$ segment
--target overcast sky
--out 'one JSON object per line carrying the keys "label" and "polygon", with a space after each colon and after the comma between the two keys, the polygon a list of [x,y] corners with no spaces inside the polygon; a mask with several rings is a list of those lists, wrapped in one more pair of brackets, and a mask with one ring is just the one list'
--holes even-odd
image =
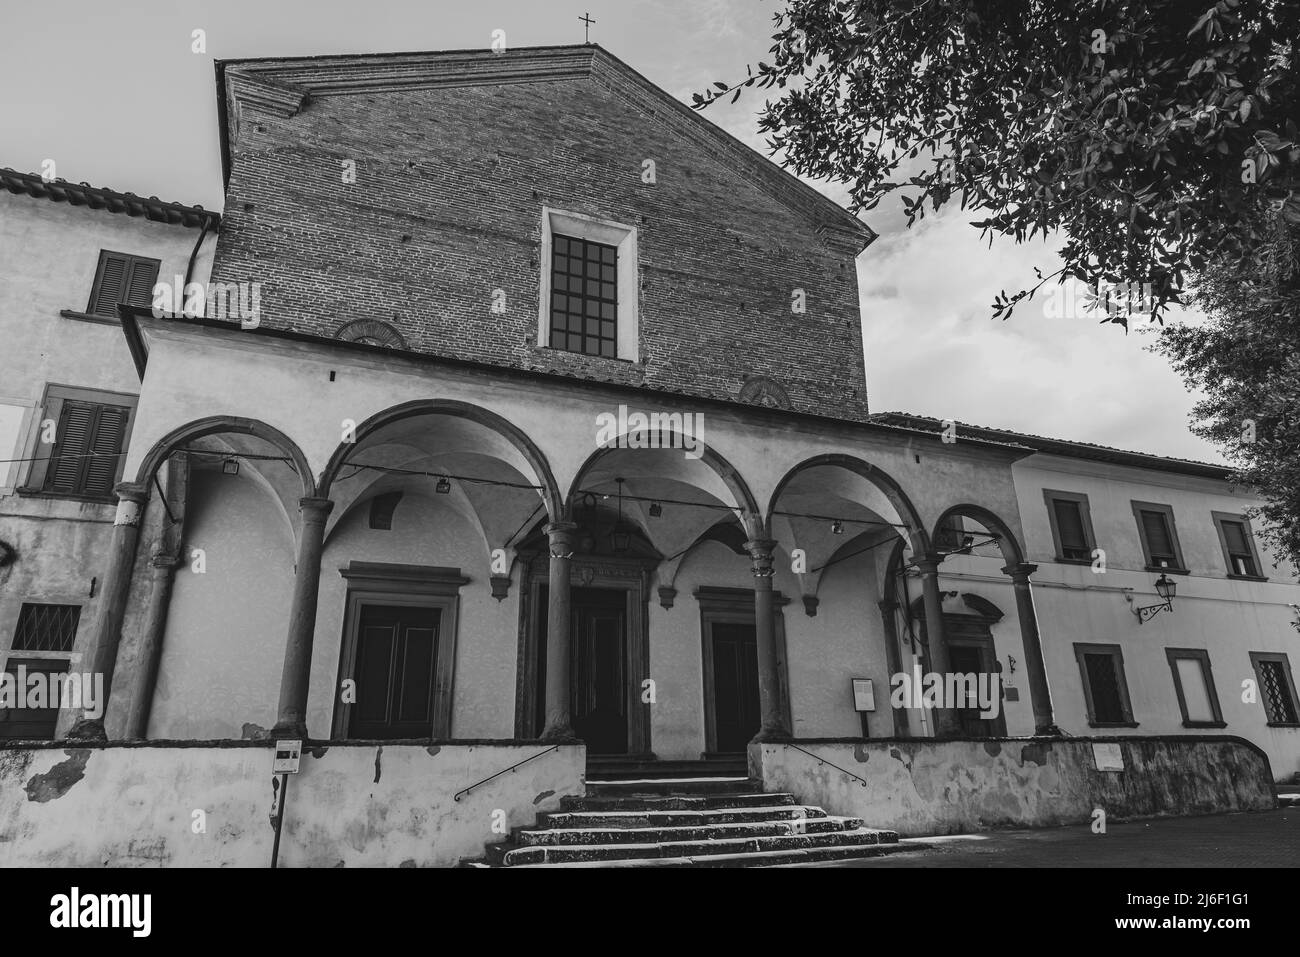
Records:
{"label": "overcast sky", "polygon": [[[222,58],[456,49],[490,46],[492,31],[503,29],[510,47],[582,42],[581,14],[590,11],[593,39],[682,101],[715,80],[744,76],[744,64],[768,55],[774,0],[511,0],[363,0],[46,0],[40,4],[8,2],[0,26],[0,165],[38,173],[45,158],[56,160],[58,177],[213,208],[222,208],[213,63]],[[1087,319],[1048,318],[1042,302],[1024,303],[1009,321],[991,320],[989,304],[1000,290],[1014,291],[1033,281],[1033,267],[1056,268],[1051,245],[1019,247],[995,239],[991,249],[960,214],[945,215],[908,231],[897,211],[883,206],[863,217],[881,236],[858,260],[869,394],[872,411],[907,411],[1044,435],[1217,462],[1215,450],[1188,432],[1187,417],[1192,401],[1166,363],[1145,350],[1152,336]],[[763,93],[754,91],[737,104],[711,107],[705,114],[738,138],[760,149],[756,118]],[[206,31],[206,54],[191,52],[193,30]],[[845,195],[832,185],[813,184],[837,200]]]}

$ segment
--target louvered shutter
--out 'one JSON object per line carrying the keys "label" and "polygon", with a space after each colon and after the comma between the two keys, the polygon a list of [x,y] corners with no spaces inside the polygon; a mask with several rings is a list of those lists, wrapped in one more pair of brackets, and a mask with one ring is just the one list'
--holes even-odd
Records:
{"label": "louvered shutter", "polygon": [[134,306],[151,306],[153,298],[153,288],[157,279],[159,268],[159,263],[153,261],[138,259],[133,259],[130,264],[130,277],[125,286],[125,295],[122,301]]}
{"label": "louvered shutter", "polygon": [[64,401],[53,454],[44,485],[46,491],[70,494],[107,495],[112,491],[129,419],[129,408],[97,404],[68,399]]}
{"label": "louvered shutter", "polygon": [[1230,554],[1251,555],[1251,550],[1246,538],[1243,524],[1239,522],[1223,521],[1222,526]]}
{"label": "louvered shutter", "polygon": [[96,407],[88,403],[65,400],[58,425],[52,460],[46,475],[45,490],[58,492],[73,493],[80,491],[88,451],[94,430]]}
{"label": "louvered shutter", "polygon": [[98,279],[93,294],[89,312],[95,315],[116,316],[116,306],[124,300],[128,282],[130,267],[130,257],[118,253],[103,252]]}
{"label": "louvered shutter", "polygon": [[1142,511],[1142,519],[1149,550],[1153,560],[1163,557],[1173,561],[1175,557],[1170,534],[1165,515],[1161,512],[1149,511]]}
{"label": "louvered shutter", "polygon": [[98,411],[97,424],[90,444],[93,455],[88,458],[84,489],[87,494],[97,495],[111,493],[117,473],[117,467],[122,450],[128,413],[126,408],[111,406],[101,406]]}
{"label": "louvered shutter", "polygon": [[[1065,552],[1089,552],[1079,502],[1058,499],[1054,502],[1061,546]],[[1066,557],[1075,557],[1067,554]]]}

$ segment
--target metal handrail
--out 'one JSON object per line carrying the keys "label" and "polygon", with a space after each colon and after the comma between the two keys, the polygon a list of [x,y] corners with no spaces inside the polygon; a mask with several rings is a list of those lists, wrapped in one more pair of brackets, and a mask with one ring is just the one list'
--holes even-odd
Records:
{"label": "metal handrail", "polygon": [[859,776],[791,742],[784,742],[789,746],[794,748],[812,757],[821,764],[826,764],[859,781],[864,788],[868,787],[868,782]]}
{"label": "metal handrail", "polygon": [[513,765],[498,772],[455,793],[453,797],[454,801],[458,802],[461,796],[465,795],[474,789],[506,773],[510,772],[527,763],[552,751],[558,750],[559,745],[554,745],[546,749],[520,761]]}

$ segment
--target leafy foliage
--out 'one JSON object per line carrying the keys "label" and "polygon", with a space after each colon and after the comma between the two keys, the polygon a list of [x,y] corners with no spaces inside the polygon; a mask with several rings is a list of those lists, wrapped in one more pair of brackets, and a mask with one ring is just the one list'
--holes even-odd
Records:
{"label": "leafy foliage", "polygon": [[1264,520],[1261,536],[1300,568],[1300,438],[1300,230],[1275,224],[1273,235],[1260,253],[1264,268],[1260,272],[1235,263],[1218,263],[1197,278],[1193,303],[1207,314],[1209,322],[1200,326],[1174,324],[1163,329],[1154,350],[1168,358],[1189,386],[1207,394],[1193,409],[1193,432],[1219,445],[1237,468],[1237,480],[1258,490],[1265,502],[1257,511]]}
{"label": "leafy foliage", "polygon": [[[1008,317],[1018,302],[1053,278],[1097,285],[1150,285],[1155,319],[1183,297],[1188,277],[1216,262],[1257,269],[1271,212],[1300,224],[1299,4],[1293,0],[950,0],[788,0],[776,16],[772,61],[748,67],[746,78],[695,95],[696,109],[751,87],[780,91],[764,107],[758,121],[772,151],[797,174],[846,183],[854,211],[869,210],[897,189],[909,224],[951,202],[988,214],[976,224],[990,240],[995,233],[1021,242],[1060,231],[1064,266],[1029,289],[994,301],[994,316]],[[1104,319],[1127,324],[1127,314]]]}

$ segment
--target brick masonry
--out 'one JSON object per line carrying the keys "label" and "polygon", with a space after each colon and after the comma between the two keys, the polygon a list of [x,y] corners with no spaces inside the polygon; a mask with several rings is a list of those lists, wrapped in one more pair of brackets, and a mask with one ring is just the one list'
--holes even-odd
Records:
{"label": "brick masonry", "polygon": [[[796,410],[853,419],[866,418],[867,408],[854,250],[819,238],[813,217],[784,203],[718,151],[710,150],[593,76],[532,82],[353,92],[310,97],[298,114],[286,117],[242,102],[232,143],[226,212],[212,277],[214,282],[262,282],[262,325],[329,336],[357,318],[393,323],[412,350],[533,370],[543,370],[685,394],[735,400],[748,378],[766,375],[782,385]],[[640,264],[640,363],[594,358],[537,346],[542,206],[637,226]],[[807,313],[791,313],[794,288],[806,290]],[[506,292],[507,313],[491,313],[492,291]],[[642,182],[642,163],[654,159],[656,184]],[[356,162],[356,183],[342,182],[346,160]]]}

